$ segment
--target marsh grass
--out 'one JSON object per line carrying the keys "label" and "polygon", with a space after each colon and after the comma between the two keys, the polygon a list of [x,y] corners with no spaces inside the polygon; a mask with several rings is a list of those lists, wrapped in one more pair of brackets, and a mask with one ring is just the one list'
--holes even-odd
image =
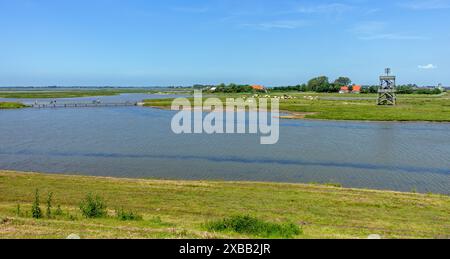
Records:
{"label": "marsh grass", "polygon": [[48,90],[20,91],[16,91],[0,92],[0,98],[20,98],[24,99],[37,98],[76,98],[81,97],[104,96],[112,96],[127,93],[154,93],[155,91],[150,89],[138,88],[133,89],[129,88],[122,89],[93,89],[71,90]]}
{"label": "marsh grass", "polygon": [[233,232],[241,234],[245,234],[259,237],[270,238],[291,238],[302,234],[302,231],[299,226],[292,223],[281,223],[283,224],[269,222],[261,220],[257,218],[246,215],[247,216],[234,216],[220,220],[210,222],[206,224],[206,228],[210,231],[225,232]]}
{"label": "marsh grass", "polygon": [[[285,93],[275,93],[270,96],[278,96],[289,95],[295,97],[295,99],[280,101],[280,110],[294,113],[305,113],[304,118],[309,119],[332,120],[384,121],[419,121],[442,122],[450,122],[450,101],[449,94],[445,93],[440,95],[398,95],[398,106],[376,106],[376,95],[369,94],[355,95],[322,94],[312,93],[297,93],[287,92]],[[144,106],[151,107],[170,108],[172,103],[172,99],[157,99],[155,100],[146,100]],[[218,94],[210,97],[217,97],[223,102],[228,98],[251,97],[251,95],[223,94]],[[345,99],[331,99],[330,98],[341,97]]]}
{"label": "marsh grass", "polygon": [[17,109],[24,108],[27,106],[21,103],[13,102],[0,102],[0,109]]}
{"label": "marsh grass", "polygon": [[[450,198],[445,195],[404,193],[384,191],[338,188],[321,185],[208,181],[173,181],[130,179],[119,179],[95,177],[54,175],[0,171],[0,218],[9,218],[11,226],[0,228],[0,236],[6,238],[63,238],[72,233],[77,233],[86,238],[256,238],[289,236],[290,230],[264,231],[249,232],[257,234],[241,234],[228,227],[223,231],[208,231],[205,225],[209,222],[217,223],[217,229],[224,229],[224,220],[233,215],[245,215],[249,212],[254,218],[267,223],[280,223],[284,226],[292,222],[301,226],[302,234],[292,236],[296,238],[366,238],[371,234],[379,234],[386,238],[450,238]],[[101,194],[111,208],[123,208],[127,211],[139,212],[143,217],[143,221],[123,221],[114,216],[99,218],[85,218],[78,207],[89,192]],[[30,186],[41,189],[45,195],[50,191],[54,193],[55,201],[62,202],[63,216],[57,215],[58,207],[52,209],[52,219],[44,218],[37,220],[30,215],[34,196]],[[242,221],[233,220],[231,226],[243,226]],[[17,206],[19,200],[22,217],[17,216]]]}
{"label": "marsh grass", "polygon": [[62,211],[61,205],[57,205],[56,211],[54,212],[55,216],[63,216],[64,214],[63,209]]}
{"label": "marsh grass", "polygon": [[119,220],[124,221],[138,221],[143,220],[143,217],[137,213],[136,213],[132,211],[127,211],[122,208],[116,210],[116,215]]}
{"label": "marsh grass", "polygon": [[16,212],[15,212],[17,217],[22,217],[23,215],[21,209],[21,205],[19,204],[17,204],[16,208]]}

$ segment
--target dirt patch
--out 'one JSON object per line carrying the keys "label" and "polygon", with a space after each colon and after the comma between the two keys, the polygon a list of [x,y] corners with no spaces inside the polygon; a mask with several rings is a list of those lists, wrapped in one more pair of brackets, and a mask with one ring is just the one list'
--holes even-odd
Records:
{"label": "dirt patch", "polygon": [[13,221],[11,220],[13,219],[6,218],[0,218],[0,225],[5,225]]}

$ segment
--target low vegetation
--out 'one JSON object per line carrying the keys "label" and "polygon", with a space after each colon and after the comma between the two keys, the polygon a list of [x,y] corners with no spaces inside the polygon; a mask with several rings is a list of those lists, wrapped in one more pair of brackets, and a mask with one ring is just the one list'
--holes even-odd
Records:
{"label": "low vegetation", "polygon": [[[439,95],[398,95],[398,106],[377,106],[376,101],[377,95],[373,94],[354,95],[356,94],[345,95],[320,93],[322,94],[312,93],[285,92],[281,93],[274,93],[268,94],[271,98],[288,96],[290,98],[280,99],[280,110],[292,113],[291,118],[322,119],[325,120],[349,120],[372,121],[419,121],[442,122],[450,122],[450,99],[447,93]],[[149,107],[170,108],[172,103],[171,99],[160,99],[158,100],[146,100],[144,105]],[[215,96],[225,102],[225,98],[244,98],[251,97],[254,95],[238,94],[216,94]],[[261,97],[266,97],[264,93]]]}
{"label": "low vegetation", "polygon": [[[90,219],[94,219],[107,218],[109,217],[106,204],[101,196],[89,193],[80,203],[79,207],[81,215],[85,218]],[[60,219],[65,215],[61,207],[61,205],[57,205],[56,210],[52,210],[53,206],[53,192],[49,192],[47,196],[46,205],[46,211],[45,218],[50,219]],[[116,210],[114,217],[122,221],[137,221],[143,219],[141,215],[137,213],[132,211],[128,211],[123,208]],[[31,206],[31,217],[38,220],[44,218],[43,212],[40,206],[40,199],[39,188],[35,192],[34,200]],[[17,217],[28,217],[29,213],[23,214],[21,208],[22,208],[21,204],[17,204],[15,213]],[[77,218],[69,214],[69,219],[73,220]]]}
{"label": "low vegetation", "polygon": [[0,109],[17,109],[24,108],[27,106],[23,104],[22,103],[10,102],[9,102],[0,102]]}
{"label": "low vegetation", "polygon": [[302,232],[299,226],[295,224],[291,223],[285,223],[281,224],[269,222],[264,221],[254,217],[248,216],[232,216],[234,217],[227,218],[220,220],[211,222],[206,224],[206,228],[210,231],[227,232],[235,232],[235,233],[251,235],[266,238],[291,238],[300,235]]}
{"label": "low vegetation", "polygon": [[51,89],[43,88],[45,89],[32,90],[20,91],[16,90],[10,91],[0,91],[0,98],[16,98],[27,99],[54,98],[77,98],[81,97],[104,96],[112,96],[127,93],[155,93],[156,91],[151,89],[143,88],[122,88],[88,89],[57,89]]}
{"label": "low vegetation", "polygon": [[[366,238],[371,234],[378,234],[385,238],[450,238],[450,197],[442,195],[406,193],[338,188],[332,186],[296,184],[204,181],[172,181],[106,178],[95,177],[52,175],[0,171],[0,237],[5,238],[64,238],[73,233],[85,238],[260,238],[268,237],[313,238]],[[45,202],[38,202],[36,207],[43,206],[51,208],[50,218],[42,213],[40,219],[34,219],[31,214],[33,202],[38,199],[34,188],[38,188],[40,197],[49,197],[52,192],[50,206]],[[115,211],[106,208],[123,208]],[[99,198],[88,193],[100,194]],[[84,201],[85,206],[80,206],[80,201]],[[250,217],[234,215],[252,215]]]}
{"label": "low vegetation", "polygon": [[122,208],[118,210],[116,210],[116,215],[119,220],[126,221],[132,221],[141,220],[143,219],[142,216],[132,211],[127,211]]}
{"label": "low vegetation", "polygon": [[40,206],[39,190],[36,190],[35,194],[35,198],[32,207],[32,217],[36,219],[38,219],[42,218],[42,212]]}
{"label": "low vegetation", "polygon": [[85,198],[80,204],[80,209],[83,216],[87,218],[99,218],[106,217],[107,215],[107,206],[103,199],[99,196],[98,195],[94,195],[90,193]]}

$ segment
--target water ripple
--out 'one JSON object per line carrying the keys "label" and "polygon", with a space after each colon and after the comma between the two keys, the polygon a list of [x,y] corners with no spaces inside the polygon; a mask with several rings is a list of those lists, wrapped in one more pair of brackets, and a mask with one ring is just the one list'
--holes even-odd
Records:
{"label": "water ripple", "polygon": [[230,156],[226,157],[222,156],[183,155],[159,155],[137,154],[111,153],[74,152],[41,152],[25,150],[23,150],[16,152],[0,152],[0,155],[20,155],[45,156],[68,157],[108,158],[152,159],[185,160],[202,160],[212,162],[224,163],[228,162],[246,164],[260,164],[310,166],[315,166],[337,168],[368,169],[371,170],[396,171],[415,173],[432,173],[446,175],[450,175],[450,168],[435,168],[425,167],[403,166],[395,166],[361,163],[336,162],[324,161],[307,161],[296,159],[277,159],[260,157],[258,158],[242,158]]}

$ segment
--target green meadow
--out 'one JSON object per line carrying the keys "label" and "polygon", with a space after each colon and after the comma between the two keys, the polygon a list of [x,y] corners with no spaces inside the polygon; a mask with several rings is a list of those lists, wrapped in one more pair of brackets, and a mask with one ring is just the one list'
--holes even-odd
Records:
{"label": "green meadow", "polygon": [[[311,184],[293,184],[242,182],[198,181],[174,181],[135,179],[120,179],[95,177],[54,175],[0,171],[0,238],[64,238],[71,234],[76,234],[84,238],[289,238],[309,239],[314,238],[329,238],[362,239],[376,233],[384,238],[450,238],[450,197],[441,195],[408,193],[343,188],[331,186]],[[104,216],[96,218],[85,218],[80,210],[80,203],[89,193],[100,196],[106,204]],[[37,188],[39,190],[42,219],[32,219],[32,206]],[[46,217],[46,197],[52,192],[52,217]]]}
{"label": "green meadow", "polygon": [[[417,94],[403,95],[398,96],[398,106],[376,106],[376,94],[353,94],[282,92],[275,92],[268,95],[272,97],[279,96],[288,96],[293,99],[280,100],[280,109],[291,114],[285,118],[298,119],[345,120],[374,121],[416,121],[439,122],[450,122],[450,96],[447,92],[440,95],[421,95]],[[127,88],[121,89],[109,89],[67,90],[6,91],[0,91],[0,98],[71,98],[95,96],[109,96],[127,93],[157,93],[156,91],[142,88],[133,89]],[[167,109],[171,107],[172,99],[156,99],[154,100],[145,100],[144,106]],[[250,97],[254,94],[225,94],[221,93],[219,94],[205,94],[204,97],[216,97],[224,101],[228,98]],[[0,109],[23,108],[27,106],[19,103],[3,102],[0,105]],[[190,94],[185,91],[174,92],[162,91],[162,93],[183,94]],[[267,94],[259,94],[263,97]]]}
{"label": "green meadow", "polygon": [[[288,96],[294,99],[280,100],[280,110],[292,113],[288,118],[308,119],[337,120],[379,121],[416,121],[439,122],[450,122],[450,96],[446,93],[439,95],[398,95],[398,106],[376,106],[376,95],[372,94],[328,94],[306,93],[290,92],[282,93],[268,94],[272,97],[277,96]],[[145,106],[169,109],[173,100],[164,99],[158,100],[145,100]],[[227,98],[248,97],[252,97],[252,94],[217,94],[215,95],[206,95],[203,97],[217,97],[223,101]],[[264,97],[265,93],[260,95]]]}

